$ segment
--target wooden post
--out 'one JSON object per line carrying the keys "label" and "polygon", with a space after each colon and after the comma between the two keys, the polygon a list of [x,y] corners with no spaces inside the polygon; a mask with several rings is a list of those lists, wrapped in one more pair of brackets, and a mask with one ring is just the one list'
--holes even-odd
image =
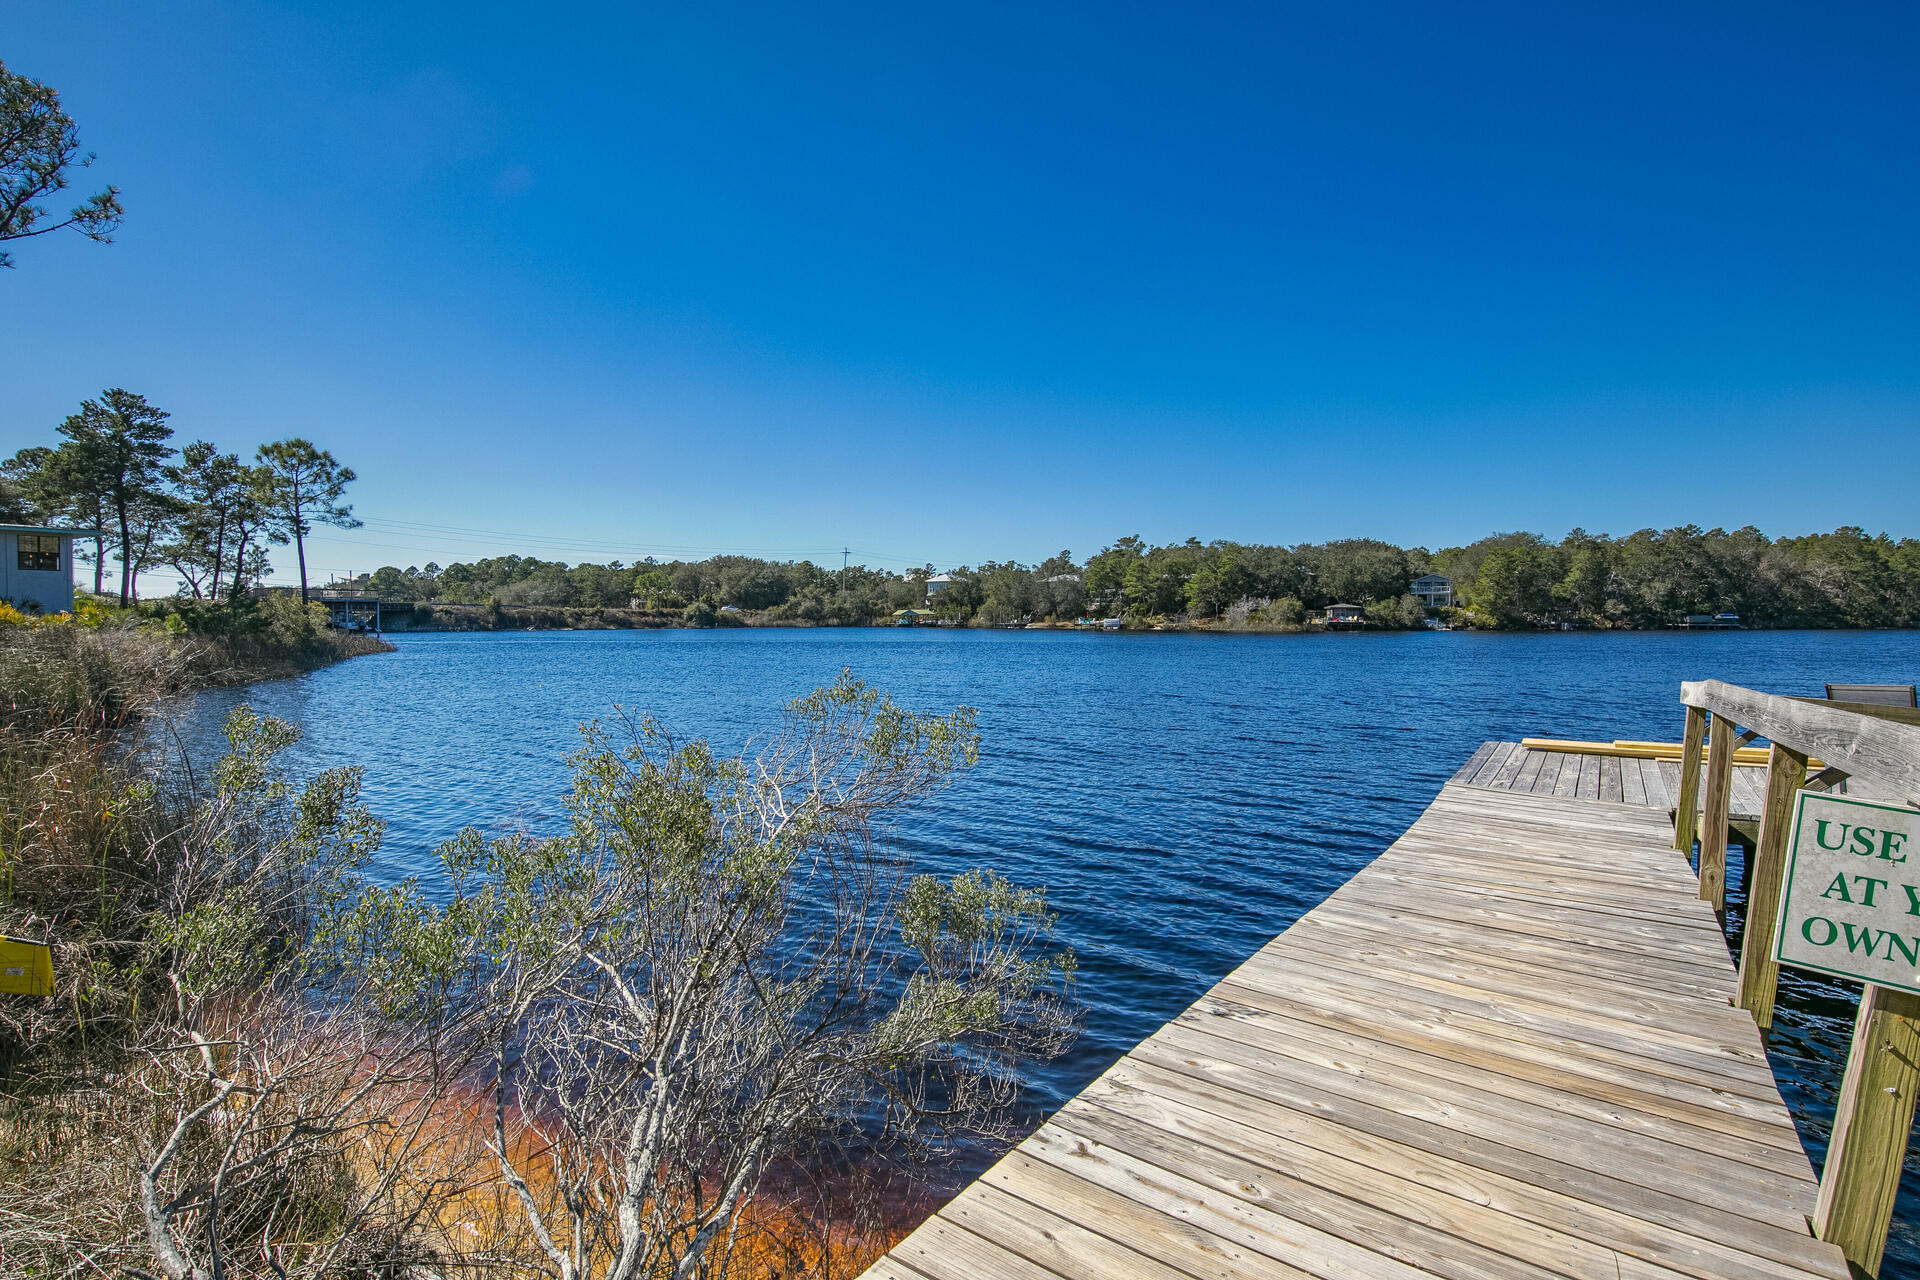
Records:
{"label": "wooden post", "polygon": [[1778,966],[1771,953],[1785,870],[1786,850],[1796,793],[1805,778],[1807,755],[1775,743],[1770,747],[1766,791],[1757,846],[1753,854],[1740,969],[1739,1007],[1749,1010],[1762,1031],[1771,1026],[1776,994]]}
{"label": "wooden post", "polygon": [[1699,896],[1723,916],[1725,911],[1726,854],[1728,841],[1730,792],[1736,730],[1734,723],[1716,713],[1711,716],[1710,754],[1708,758],[1698,872]]}
{"label": "wooden post", "polygon": [[1691,858],[1696,829],[1696,817],[1699,804],[1700,773],[1708,713],[1703,708],[1689,706],[1686,712],[1680,769],[1680,784],[1675,816],[1675,836],[1674,847]]}
{"label": "wooden post", "polygon": [[1869,1276],[1878,1276],[1920,1090],[1920,996],[1868,983],[1863,992],[1813,1219],[1815,1235],[1840,1247],[1851,1264]]}

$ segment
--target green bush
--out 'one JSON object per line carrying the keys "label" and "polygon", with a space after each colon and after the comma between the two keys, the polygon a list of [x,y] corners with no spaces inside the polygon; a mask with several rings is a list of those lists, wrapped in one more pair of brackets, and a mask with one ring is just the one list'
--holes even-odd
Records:
{"label": "green bush", "polygon": [[1275,601],[1259,612],[1261,620],[1269,624],[1287,626],[1304,626],[1306,619],[1306,611],[1303,602],[1296,597],[1286,596]]}
{"label": "green bush", "polygon": [[1414,629],[1423,625],[1425,617],[1425,608],[1417,598],[1409,594],[1373,602],[1367,606],[1365,612],[1368,620],[1378,626],[1397,629]]}

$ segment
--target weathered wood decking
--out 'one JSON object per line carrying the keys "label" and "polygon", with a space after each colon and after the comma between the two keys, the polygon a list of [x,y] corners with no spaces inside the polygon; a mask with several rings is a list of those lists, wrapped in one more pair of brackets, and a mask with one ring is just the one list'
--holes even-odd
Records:
{"label": "weathered wood decking", "polygon": [[[1678,803],[1680,767],[1676,762],[1534,749],[1512,742],[1487,742],[1452,779],[1462,785],[1520,793],[1617,802],[1671,811]],[[1764,805],[1765,767],[1737,765],[1733,768],[1729,818],[1748,823],[1756,819]],[[1702,786],[1696,810],[1705,803]]]}
{"label": "weathered wood decking", "polygon": [[1188,1280],[1195,1277],[1445,1277],[1466,1280],[1846,1277],[1839,1251],[1808,1234],[1817,1187],[1750,1016],[1728,1004],[1737,983],[1717,922],[1672,843],[1672,826],[1651,799],[1628,801],[1623,769],[1618,803],[1534,787],[1521,792],[1450,783],[1417,822],[1376,861],[1119,1062],[866,1273],[874,1280]]}

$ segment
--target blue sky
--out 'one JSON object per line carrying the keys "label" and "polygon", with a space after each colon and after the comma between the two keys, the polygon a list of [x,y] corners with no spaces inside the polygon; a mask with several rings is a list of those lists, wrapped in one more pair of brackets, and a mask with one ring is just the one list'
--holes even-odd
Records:
{"label": "blue sky", "polygon": [[736,551],[896,566],[1089,553],[1121,534],[1290,542],[1367,534],[1437,547],[1501,528],[1629,530],[1689,522],[1801,532],[1849,524],[1919,535],[1920,403],[1920,11],[1909,5],[1265,5],[515,6],[482,4],[12,3],[0,15],[0,61],[57,87],[99,161],[83,182],[120,184],[129,215],[115,246],[54,237],[21,244],[1,280],[0,449],[42,441],[83,396],[121,384],[172,410],[178,430],[233,448],[304,433],[356,468],[361,531],[323,536],[310,557],[320,574],[520,550],[570,560]]}

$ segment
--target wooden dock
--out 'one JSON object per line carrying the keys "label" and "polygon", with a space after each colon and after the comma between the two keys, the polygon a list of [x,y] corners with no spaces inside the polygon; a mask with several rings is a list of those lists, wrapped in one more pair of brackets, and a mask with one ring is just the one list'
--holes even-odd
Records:
{"label": "wooden dock", "polygon": [[1207,1280],[1230,1277],[1444,1277],[1467,1280],[1847,1277],[1841,1252],[1809,1234],[1817,1183],[1771,1073],[1753,1017],[1730,1004],[1738,984],[1719,925],[1678,851],[1657,771],[1520,759],[1490,743],[1376,861],[1116,1064],[866,1273],[873,1280]]}
{"label": "wooden dock", "polygon": [[[1642,805],[1671,812],[1679,795],[1680,765],[1674,762],[1596,754],[1533,749],[1513,742],[1490,742],[1483,744],[1453,780],[1463,785],[1495,790]],[[1729,818],[1740,825],[1756,823],[1765,803],[1766,767],[1740,764],[1732,769]],[[1704,803],[1704,788],[1698,789],[1697,812]]]}

